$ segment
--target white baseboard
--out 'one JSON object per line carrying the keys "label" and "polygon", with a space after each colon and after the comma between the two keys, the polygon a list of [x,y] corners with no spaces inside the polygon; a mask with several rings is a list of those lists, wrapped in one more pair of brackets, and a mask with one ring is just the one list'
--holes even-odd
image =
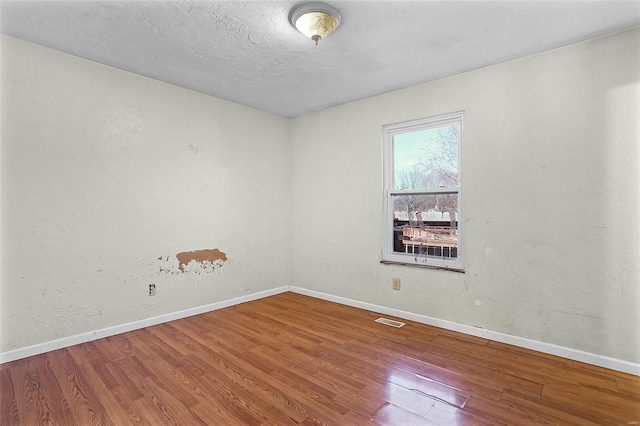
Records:
{"label": "white baseboard", "polygon": [[634,375],[640,376],[640,364],[552,344],[490,330],[480,328],[409,312],[341,297],[293,286],[289,286],[289,291],[325,300],[393,316],[429,325],[512,345],[590,364]]}
{"label": "white baseboard", "polygon": [[159,324],[204,313],[247,302],[270,296],[288,291],[288,286],[283,286],[278,288],[251,294],[227,300],[187,309],[115,326],[63,338],[10,351],[0,353],[0,364],[79,344]]}
{"label": "white baseboard", "polygon": [[359,301],[293,286],[283,286],[277,288],[210,304],[171,313],[63,338],[10,351],[0,353],[0,364],[91,341],[203,313],[255,300],[289,291],[329,301],[385,314],[470,335],[525,348],[630,374],[640,376],[640,364],[630,362],[596,354],[485,329],[369,303]]}

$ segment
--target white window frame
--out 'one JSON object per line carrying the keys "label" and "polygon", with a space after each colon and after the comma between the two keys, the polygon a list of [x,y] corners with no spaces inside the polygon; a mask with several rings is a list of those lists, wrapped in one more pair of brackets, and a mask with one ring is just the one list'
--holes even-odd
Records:
{"label": "white window frame", "polygon": [[[382,127],[383,153],[384,223],[383,232],[382,255],[381,263],[399,264],[440,269],[446,269],[460,272],[464,272],[463,255],[463,217],[462,198],[463,176],[463,134],[464,130],[463,121],[464,112],[460,111],[416,120],[385,125]],[[457,230],[458,234],[457,257],[452,258],[429,256],[407,253],[394,252],[394,208],[393,197],[400,195],[424,195],[445,194],[448,193],[458,193]],[[453,188],[434,188],[417,190],[395,189],[394,182],[394,136],[401,134],[445,126],[454,123],[459,123],[458,150],[458,186]]]}

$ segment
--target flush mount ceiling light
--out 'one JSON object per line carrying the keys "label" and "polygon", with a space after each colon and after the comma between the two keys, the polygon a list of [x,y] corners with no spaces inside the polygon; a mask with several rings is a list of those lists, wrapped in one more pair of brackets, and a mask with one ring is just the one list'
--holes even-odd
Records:
{"label": "flush mount ceiling light", "polygon": [[307,37],[315,41],[317,46],[319,40],[328,37],[339,25],[341,21],[341,16],[338,10],[331,6],[321,3],[309,3],[299,5],[292,10],[289,16],[290,23],[303,34]]}

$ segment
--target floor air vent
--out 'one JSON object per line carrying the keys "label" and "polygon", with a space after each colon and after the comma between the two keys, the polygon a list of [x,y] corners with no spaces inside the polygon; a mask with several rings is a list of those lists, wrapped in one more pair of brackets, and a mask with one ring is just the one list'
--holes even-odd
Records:
{"label": "floor air vent", "polygon": [[374,321],[376,322],[394,327],[399,328],[405,325],[405,323],[388,319],[384,318],[378,318],[378,319]]}

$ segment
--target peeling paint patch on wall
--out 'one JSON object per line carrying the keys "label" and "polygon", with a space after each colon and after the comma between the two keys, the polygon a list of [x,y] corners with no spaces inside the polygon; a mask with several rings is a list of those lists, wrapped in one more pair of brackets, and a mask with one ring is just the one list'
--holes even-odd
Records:
{"label": "peeling paint patch on wall", "polygon": [[[193,273],[197,274],[213,272],[217,268],[221,268],[228,259],[225,253],[217,249],[205,249],[178,253],[174,256],[164,255],[157,258],[159,262],[159,273],[162,275],[176,275],[184,273]],[[177,259],[177,265],[176,263],[174,259]]]}
{"label": "peeling paint patch on wall", "polygon": [[187,252],[182,252],[177,254],[176,257],[178,260],[179,268],[181,272],[185,272],[185,266],[189,265],[191,262],[195,262],[205,268],[209,267],[213,270],[216,266],[221,267],[227,260],[226,254],[217,249],[207,249],[203,250],[199,250]]}

